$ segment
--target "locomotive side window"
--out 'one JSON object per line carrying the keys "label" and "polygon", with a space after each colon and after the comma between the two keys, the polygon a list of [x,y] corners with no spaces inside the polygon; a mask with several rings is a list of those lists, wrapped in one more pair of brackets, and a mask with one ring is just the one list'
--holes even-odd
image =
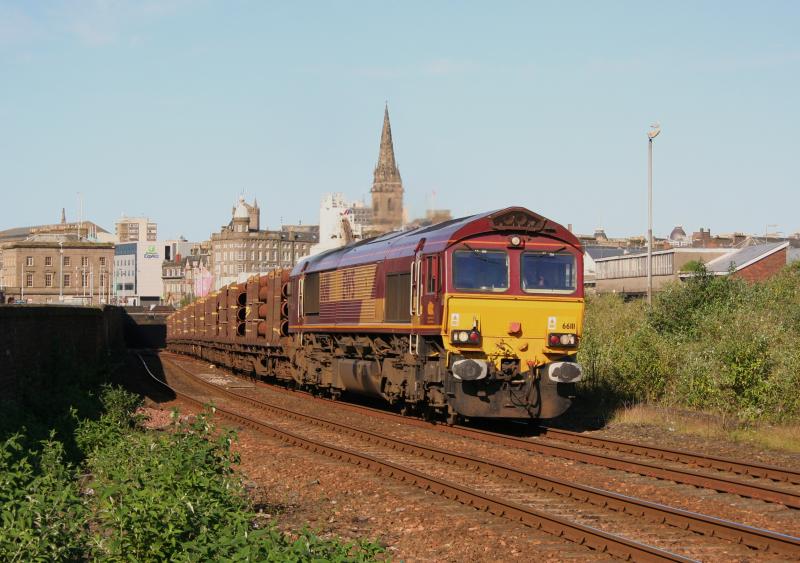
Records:
{"label": "locomotive side window", "polygon": [[529,293],[543,292],[548,293],[571,293],[575,291],[577,278],[576,273],[576,259],[574,255],[568,252],[524,252],[521,257],[521,285],[523,290]]}
{"label": "locomotive side window", "polygon": [[387,274],[386,278],[385,295],[385,320],[397,322],[409,322],[411,317],[410,314],[410,291],[411,277],[410,273],[398,273],[394,274]]}
{"label": "locomotive side window", "polygon": [[435,294],[438,290],[440,274],[439,273],[439,263],[438,256],[427,256],[425,260],[426,264],[426,279],[425,286],[427,294]]}
{"label": "locomotive side window", "polygon": [[453,277],[455,288],[459,290],[493,292],[501,292],[507,290],[509,286],[509,269],[508,256],[505,251],[491,251],[475,249],[458,250],[453,253]]}
{"label": "locomotive side window", "polygon": [[306,274],[303,279],[303,314],[308,315],[318,315],[320,307],[319,276],[319,272]]}

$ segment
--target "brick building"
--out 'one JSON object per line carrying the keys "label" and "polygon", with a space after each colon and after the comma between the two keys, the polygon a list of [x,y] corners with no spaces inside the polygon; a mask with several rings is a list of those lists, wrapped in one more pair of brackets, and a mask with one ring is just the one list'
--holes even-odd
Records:
{"label": "brick building", "polygon": [[26,240],[2,244],[3,264],[0,273],[0,285],[6,302],[49,303],[66,302],[88,304],[108,303],[111,288],[111,278],[113,270],[114,244],[109,242],[94,242],[80,239],[73,235],[35,235]]}
{"label": "brick building", "polygon": [[800,248],[795,247],[788,241],[749,246],[735,251],[713,260],[706,265],[708,272],[718,275],[726,275],[730,273],[734,277],[740,278],[751,282],[758,281],[763,281],[777,273],[787,265],[800,259]]}

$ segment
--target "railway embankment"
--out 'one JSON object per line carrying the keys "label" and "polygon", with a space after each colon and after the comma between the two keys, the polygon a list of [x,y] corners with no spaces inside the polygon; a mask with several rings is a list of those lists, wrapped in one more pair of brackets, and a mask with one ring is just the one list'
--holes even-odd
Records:
{"label": "railway embankment", "polygon": [[[616,295],[591,296],[587,301],[585,329],[578,360],[586,367],[586,378],[581,390],[584,398],[591,397],[591,404],[599,405],[601,424],[615,417],[619,421],[634,419],[638,423],[647,422],[646,412],[663,413],[665,408],[676,414],[665,416],[669,421],[678,418],[703,422],[682,425],[736,431],[767,425],[796,426],[800,420],[800,396],[795,392],[800,384],[800,267],[790,266],[772,278],[762,283],[751,283],[729,276],[713,276],[700,268],[692,277],[669,286],[655,297],[651,308],[641,301],[627,301]],[[623,407],[636,405],[635,417],[630,416]],[[657,424],[664,416],[652,417]]]}

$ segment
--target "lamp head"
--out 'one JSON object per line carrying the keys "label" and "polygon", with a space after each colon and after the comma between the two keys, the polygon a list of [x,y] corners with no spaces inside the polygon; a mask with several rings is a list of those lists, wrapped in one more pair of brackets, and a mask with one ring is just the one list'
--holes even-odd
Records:
{"label": "lamp head", "polygon": [[660,123],[656,122],[651,125],[651,128],[649,132],[648,130],[648,138],[651,140],[658,136],[661,131]]}

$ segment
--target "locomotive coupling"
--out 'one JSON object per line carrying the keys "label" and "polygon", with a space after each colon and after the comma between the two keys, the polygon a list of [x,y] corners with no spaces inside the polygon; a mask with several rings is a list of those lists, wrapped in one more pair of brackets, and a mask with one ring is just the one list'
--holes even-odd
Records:
{"label": "locomotive coupling", "polygon": [[546,364],[542,369],[544,374],[552,381],[558,383],[574,383],[581,380],[583,373],[582,366],[575,362],[565,362],[554,362]]}

